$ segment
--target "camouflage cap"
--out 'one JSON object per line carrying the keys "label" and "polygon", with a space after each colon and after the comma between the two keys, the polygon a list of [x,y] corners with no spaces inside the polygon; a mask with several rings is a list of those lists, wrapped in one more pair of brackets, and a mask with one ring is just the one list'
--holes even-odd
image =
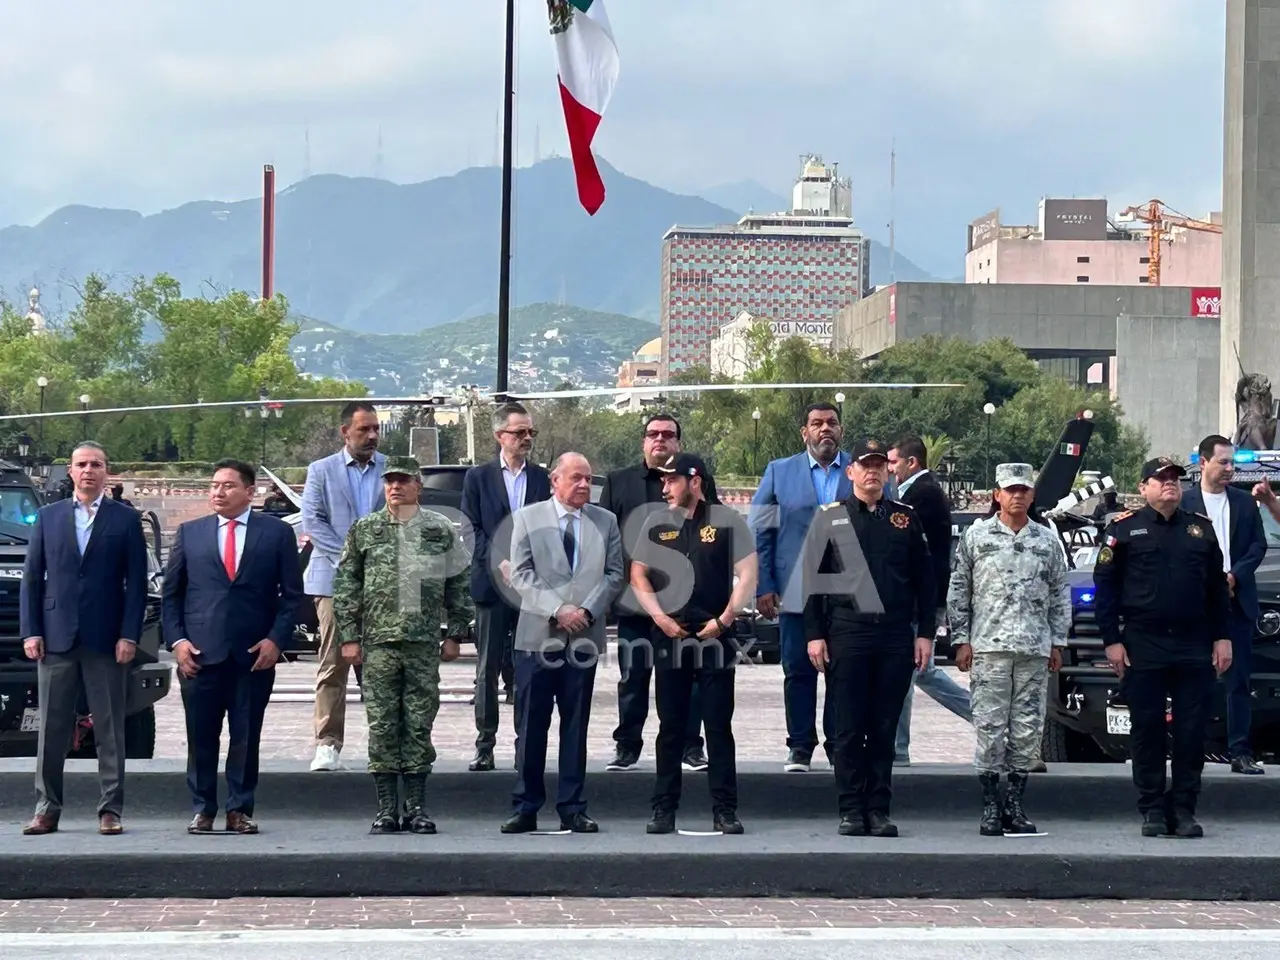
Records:
{"label": "camouflage cap", "polygon": [[1003,463],[996,466],[995,481],[998,488],[1004,489],[1015,486],[1035,487],[1033,467],[1027,463]]}
{"label": "camouflage cap", "polygon": [[421,468],[416,458],[409,456],[389,456],[386,461],[381,474],[382,478],[391,475],[404,475],[417,478],[421,478]]}

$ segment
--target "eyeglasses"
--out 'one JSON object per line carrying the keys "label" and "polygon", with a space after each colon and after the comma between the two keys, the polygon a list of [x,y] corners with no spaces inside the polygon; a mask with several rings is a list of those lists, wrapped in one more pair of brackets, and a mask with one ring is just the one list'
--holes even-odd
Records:
{"label": "eyeglasses", "polygon": [[499,432],[509,434],[518,438],[523,438],[527,437],[531,439],[536,438],[538,431],[534,428],[522,428],[518,429],[505,429]]}
{"label": "eyeglasses", "polygon": [[645,439],[661,439],[670,440],[677,438],[677,433],[673,430],[647,430],[645,433]]}

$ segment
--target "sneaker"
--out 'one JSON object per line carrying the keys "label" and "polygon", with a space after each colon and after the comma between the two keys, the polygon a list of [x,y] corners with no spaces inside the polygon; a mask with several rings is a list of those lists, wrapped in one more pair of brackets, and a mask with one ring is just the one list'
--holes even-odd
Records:
{"label": "sneaker", "polygon": [[784,764],[784,771],[789,772],[809,772],[811,761],[811,752],[794,748],[789,750],[786,762]]}
{"label": "sneaker", "polygon": [[685,751],[682,761],[683,770],[694,772],[702,772],[708,770],[708,761],[704,754],[702,749],[698,747],[691,747]]}
{"label": "sneaker", "polygon": [[310,766],[310,771],[335,771],[343,769],[339,757],[340,751],[338,747],[326,744],[317,746],[314,758]]}
{"label": "sneaker", "polygon": [[623,746],[618,746],[613,760],[606,765],[606,771],[621,771],[633,769],[639,760],[639,751]]}

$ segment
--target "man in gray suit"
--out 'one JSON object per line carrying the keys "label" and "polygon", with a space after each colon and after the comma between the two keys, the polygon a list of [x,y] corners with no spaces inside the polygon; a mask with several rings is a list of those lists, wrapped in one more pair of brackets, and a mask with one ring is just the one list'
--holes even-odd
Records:
{"label": "man in gray suit", "polygon": [[302,497],[303,531],[312,541],[312,554],[304,576],[304,592],[314,600],[320,632],[319,666],[317,670],[314,722],[316,749],[311,771],[339,770],[345,727],[346,690],[351,666],[340,656],[333,613],[333,578],[349,527],[358,519],[386,505],[381,473],[386,456],[378,452],[379,423],[375,407],[366,401],[353,401],[342,409],[340,433],[344,442],[343,449],[310,465]]}
{"label": "man in gray suit", "polygon": [[613,514],[590,503],[592,467],[580,453],[565,453],[556,460],[550,474],[553,499],[525,506],[513,516],[511,586],[520,609],[514,641],[518,777],[513,796],[514,814],[500,826],[503,833],[526,833],[537,829],[537,814],[547,799],[544,779],[549,730],[553,707],[560,715],[557,809],[562,829],[580,833],[597,833],[599,825],[586,814],[585,787],[587,733],[597,663],[606,646],[606,611],[623,586],[624,569],[619,528]]}

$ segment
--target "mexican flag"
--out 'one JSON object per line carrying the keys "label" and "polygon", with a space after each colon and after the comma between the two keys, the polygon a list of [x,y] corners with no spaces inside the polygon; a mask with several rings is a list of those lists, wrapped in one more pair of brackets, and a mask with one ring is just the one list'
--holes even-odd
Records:
{"label": "mexican flag", "polygon": [[605,201],[605,189],[591,150],[592,141],[612,94],[619,70],[618,53],[602,0],[548,0],[549,16],[557,54],[559,86],[580,201],[590,215],[594,215]]}

